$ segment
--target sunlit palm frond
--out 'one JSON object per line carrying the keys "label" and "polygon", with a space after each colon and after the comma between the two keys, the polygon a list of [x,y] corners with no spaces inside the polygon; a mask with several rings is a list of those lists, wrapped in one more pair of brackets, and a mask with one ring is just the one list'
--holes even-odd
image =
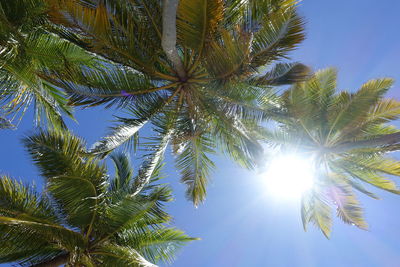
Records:
{"label": "sunlit palm frond", "polygon": [[398,118],[399,114],[399,103],[393,99],[384,99],[384,95],[394,82],[388,78],[372,80],[366,83],[355,93],[337,92],[336,84],[337,76],[336,70],[331,68],[317,72],[306,81],[295,85],[282,95],[282,108],[288,113],[289,117],[278,124],[278,129],[274,131],[264,131],[266,141],[270,146],[282,149],[295,150],[306,155],[315,157],[318,171],[315,175],[314,188],[303,198],[302,211],[303,223],[314,222],[328,238],[332,224],[331,213],[332,208],[337,209],[337,216],[345,222],[366,230],[367,224],[364,220],[362,208],[353,189],[377,199],[378,197],[362,186],[364,183],[399,195],[399,188],[393,178],[400,175],[400,163],[396,159],[389,157],[388,152],[399,150],[400,135],[398,129],[389,123]]}
{"label": "sunlit palm frond", "polygon": [[140,169],[137,177],[135,178],[133,186],[134,190],[132,195],[136,195],[142,191],[150,181],[154,174],[157,170],[157,167],[163,159],[165,151],[169,142],[170,136],[172,132],[169,131],[163,135],[159,136],[156,141],[147,145],[148,154],[144,156],[144,162]]}
{"label": "sunlit palm frond", "polygon": [[137,247],[139,252],[148,259],[153,262],[157,262],[162,261],[168,264],[173,262],[176,251],[178,250],[187,242],[197,240],[196,238],[192,238],[188,236],[181,231],[173,228],[162,228],[152,231],[146,230],[143,232],[124,232],[124,239],[121,240],[121,245],[128,245],[133,247]]}
{"label": "sunlit palm frond", "polygon": [[155,267],[157,266],[149,262],[144,258],[135,250],[134,250],[129,247],[120,246],[118,245],[109,244],[98,248],[93,252],[97,259],[101,264],[105,266],[116,267],[121,266],[144,267]]}
{"label": "sunlit palm frond", "polygon": [[367,229],[367,224],[364,219],[363,209],[362,209],[358,200],[352,189],[351,184],[347,183],[343,177],[337,176],[331,176],[330,179],[332,179],[333,183],[328,194],[332,200],[334,205],[337,210],[337,215],[340,219],[346,223],[357,226],[362,229]]}
{"label": "sunlit palm frond", "polygon": [[251,60],[251,66],[254,68],[260,67],[274,60],[284,57],[286,53],[292,50],[304,39],[303,28],[304,23],[301,17],[298,16],[293,8],[286,9],[280,9],[270,14],[265,15],[266,19],[262,23],[261,29],[254,34],[254,42],[252,47]]}
{"label": "sunlit palm frond", "polygon": [[381,100],[383,96],[392,85],[394,81],[391,79],[379,79],[375,80],[372,80],[366,83],[361,87],[359,91],[352,95],[350,99],[344,107],[337,113],[336,117],[330,120],[330,131],[333,135],[338,131],[342,130],[345,127],[351,127],[358,121],[356,120],[364,119],[364,116],[370,112],[371,108]]}
{"label": "sunlit palm frond", "polygon": [[301,210],[301,214],[304,228],[306,231],[307,224],[311,222],[315,224],[322,232],[328,239],[331,233],[332,221],[332,207],[329,202],[327,195],[328,192],[320,188],[316,188],[311,192],[303,196]]}
{"label": "sunlit palm frond", "polygon": [[128,108],[127,113],[134,118],[129,118],[117,117],[119,124],[111,128],[111,133],[93,145],[89,152],[92,154],[97,155],[104,156],[116,148],[124,144],[128,144],[128,148],[133,142],[133,146],[138,143],[138,135],[141,128],[152,120],[163,111],[168,110],[169,105],[176,95],[173,94],[169,96],[164,95],[151,98],[147,95],[138,103],[134,106]]}
{"label": "sunlit palm frond", "polygon": [[141,120],[131,119],[123,119],[123,124],[121,124],[112,128],[112,133],[101,140],[95,143],[89,151],[89,153],[103,157],[110,153],[114,149],[124,144],[128,144],[128,146],[133,143],[138,143],[138,132],[142,126],[146,123]]}

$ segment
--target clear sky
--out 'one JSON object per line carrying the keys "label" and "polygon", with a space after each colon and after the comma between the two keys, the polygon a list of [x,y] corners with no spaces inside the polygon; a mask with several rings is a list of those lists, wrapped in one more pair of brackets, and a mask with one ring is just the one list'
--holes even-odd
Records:
{"label": "clear sky", "polygon": [[[184,186],[178,183],[179,178],[172,164],[172,155],[168,152],[167,157],[168,166],[165,171],[174,189],[176,200],[168,206],[169,211],[174,217],[174,224],[192,236],[201,237],[201,241],[194,242],[184,248],[173,265],[179,267],[257,267],[270,266],[274,267],[287,266],[311,267],[315,266],[366,267],[372,266],[387,267],[400,266],[400,215],[399,211],[400,197],[382,191],[378,192],[383,199],[379,201],[362,197],[370,230],[366,231],[335,221],[331,238],[327,240],[317,229],[310,225],[308,232],[304,232],[300,218],[299,203],[278,200],[266,195],[261,181],[262,177],[256,173],[240,169],[225,159],[221,158],[216,159],[218,170],[214,172],[206,203],[195,209],[184,197]],[[293,60],[302,62],[316,69],[334,66],[339,69],[339,85],[341,89],[353,90],[369,79],[381,77],[393,77],[398,81],[390,92],[390,96],[400,99],[400,0],[304,0],[300,5],[300,12],[307,20],[307,39],[292,56]],[[0,173],[6,173],[26,181],[35,181],[40,186],[40,178],[28,159],[19,140],[32,129],[32,114],[28,114],[17,131],[0,131],[1,152],[0,157]],[[84,137],[90,145],[106,132],[112,112],[99,108],[77,112],[78,124],[70,123],[74,132]]]}

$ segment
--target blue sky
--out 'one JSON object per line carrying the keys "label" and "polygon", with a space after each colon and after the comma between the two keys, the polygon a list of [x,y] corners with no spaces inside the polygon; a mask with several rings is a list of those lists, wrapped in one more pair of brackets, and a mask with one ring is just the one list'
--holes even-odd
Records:
{"label": "blue sky", "polygon": [[[182,267],[220,267],[297,266],[302,267],[325,266],[334,266],[391,267],[400,266],[400,244],[398,240],[400,233],[400,217],[399,213],[400,197],[382,191],[378,192],[383,199],[379,201],[362,197],[370,230],[363,231],[335,220],[331,239],[327,240],[317,229],[310,225],[308,232],[304,232],[300,219],[299,204],[295,202],[280,201],[265,194],[260,175],[239,168],[225,159],[221,158],[216,159],[218,168],[214,173],[205,204],[196,209],[184,198],[184,186],[178,182],[179,178],[172,164],[172,155],[168,152],[166,174],[173,187],[176,200],[167,207],[174,218],[174,224],[192,236],[201,237],[201,241],[193,242],[182,250],[173,266]],[[337,0],[333,1],[305,0],[300,5],[300,12],[307,20],[307,40],[292,55],[292,59],[309,65],[316,69],[333,66],[339,69],[339,89],[353,90],[369,79],[381,77],[393,77],[398,81],[388,95],[400,99],[400,19],[400,0]],[[0,154],[0,173],[6,173],[26,181],[35,181],[40,184],[37,170],[31,165],[20,143],[20,139],[32,130],[32,114],[28,114],[17,131],[0,131],[1,144],[2,150]],[[80,125],[70,124],[74,132],[84,137],[90,145],[105,133],[108,123],[112,118],[112,112],[98,108],[76,112]]]}

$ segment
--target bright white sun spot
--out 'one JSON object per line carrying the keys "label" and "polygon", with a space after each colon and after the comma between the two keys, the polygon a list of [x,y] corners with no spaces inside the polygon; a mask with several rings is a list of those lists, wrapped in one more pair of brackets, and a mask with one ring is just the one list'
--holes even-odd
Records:
{"label": "bright white sun spot", "polygon": [[263,178],[265,182],[266,188],[268,194],[280,199],[298,199],[308,190],[312,188],[314,181],[314,167],[311,159],[303,158],[294,154],[282,155],[271,160],[268,165],[266,172],[262,174]]}

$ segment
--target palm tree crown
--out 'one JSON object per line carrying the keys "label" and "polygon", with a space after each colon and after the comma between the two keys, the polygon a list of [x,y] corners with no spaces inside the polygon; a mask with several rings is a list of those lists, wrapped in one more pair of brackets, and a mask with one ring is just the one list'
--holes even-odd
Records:
{"label": "palm tree crown", "polygon": [[272,68],[271,63],[283,58],[303,40],[303,21],[296,13],[295,1],[272,0],[252,1],[228,0],[181,0],[177,6],[176,27],[176,49],[175,58],[182,63],[179,70],[165,52],[164,32],[171,30],[162,22],[163,8],[170,7],[160,0],[142,1],[123,1],[119,0],[93,1],[47,0],[51,8],[49,13],[51,21],[58,26],[57,34],[87,50],[110,61],[107,69],[101,70],[86,69],[79,72],[72,71],[67,75],[60,75],[56,72],[49,73],[46,80],[64,89],[69,93],[71,104],[89,106],[104,104],[126,107],[130,114],[130,118],[120,118],[120,124],[113,128],[112,133],[94,146],[91,153],[105,155],[121,144],[135,140],[139,129],[150,120],[158,134],[159,146],[154,150],[162,152],[170,141],[178,155],[176,163],[182,174],[182,181],[188,185],[187,196],[197,204],[204,200],[207,177],[214,165],[208,156],[218,149],[244,166],[252,167],[261,150],[255,131],[261,121],[280,114],[275,102],[276,97],[270,86],[291,83],[302,79],[308,74],[308,68],[297,63],[278,64]]}
{"label": "palm tree crown", "polygon": [[94,67],[100,62],[91,55],[77,46],[49,32],[50,25],[46,13],[47,7],[43,1],[21,0],[12,1],[0,0],[0,102],[2,106],[0,110],[0,128],[12,128],[19,120],[26,111],[30,104],[34,104],[35,118],[37,124],[45,124],[53,128],[66,128],[61,115],[72,117],[72,107],[67,105],[67,98],[65,92],[41,77],[50,70],[61,73],[67,69],[80,69],[84,67]]}
{"label": "palm tree crown", "polygon": [[296,151],[314,162],[316,166],[316,175],[315,184],[312,190],[304,195],[302,203],[302,218],[305,227],[309,222],[314,222],[327,237],[330,233],[332,221],[330,209],[335,208],[339,217],[345,222],[366,229],[367,225],[363,218],[363,213],[355,194],[354,189],[371,197],[378,198],[361,185],[365,183],[398,194],[399,190],[395,183],[388,176],[400,176],[400,162],[388,156],[389,152],[399,149],[399,131],[393,126],[386,124],[400,117],[400,102],[382,97],[392,85],[394,80],[386,78],[371,80],[366,83],[355,93],[342,92],[336,93],[336,78],[337,74],[335,69],[326,69],[317,72],[314,76],[307,81],[295,85],[283,94],[282,106],[287,111],[289,119],[282,120],[277,130],[266,134],[266,140],[270,145],[279,147],[282,151]]}
{"label": "palm tree crown", "polygon": [[82,140],[69,134],[51,133],[43,132],[29,137],[24,140],[27,149],[45,179],[46,189],[43,193],[34,192],[34,189],[5,176],[0,179],[0,262],[17,262],[22,265],[39,266],[58,266],[64,264],[71,266],[156,266],[149,261],[156,263],[160,261],[171,262],[175,251],[183,244],[194,239],[189,237],[179,230],[165,226],[171,217],[163,211],[163,203],[171,200],[171,193],[168,186],[154,184],[159,178],[160,166],[156,167],[150,183],[139,191],[135,186],[136,181],[127,157],[123,154],[113,154],[112,158],[116,171],[115,177],[109,180],[105,166],[93,159],[81,157],[85,150]]}

